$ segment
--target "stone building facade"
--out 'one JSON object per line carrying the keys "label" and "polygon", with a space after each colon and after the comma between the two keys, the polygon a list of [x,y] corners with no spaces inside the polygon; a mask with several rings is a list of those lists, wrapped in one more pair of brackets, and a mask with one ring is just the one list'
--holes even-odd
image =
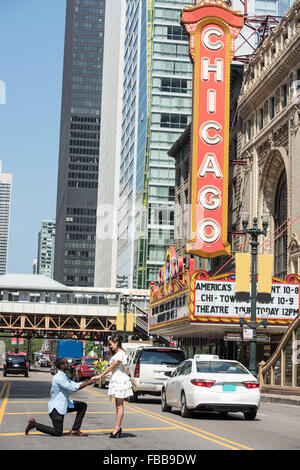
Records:
{"label": "stone building facade", "polygon": [[[300,1],[297,0],[276,28],[258,49],[245,69],[242,88],[238,102],[238,113],[237,156],[246,165],[235,165],[230,186],[232,197],[235,202],[230,214],[232,229],[242,230],[241,215],[245,208],[250,212],[250,222],[255,215],[260,219],[263,212],[268,210],[270,221],[267,236],[261,242],[262,253],[274,253],[274,275],[283,278],[289,273],[299,273],[300,267],[300,160],[299,156],[300,148]],[[250,250],[246,240],[241,240],[242,251]]]}

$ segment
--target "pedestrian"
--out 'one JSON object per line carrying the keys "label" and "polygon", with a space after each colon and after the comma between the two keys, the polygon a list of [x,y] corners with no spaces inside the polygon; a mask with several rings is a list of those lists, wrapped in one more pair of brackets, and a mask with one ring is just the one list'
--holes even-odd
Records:
{"label": "pedestrian", "polygon": [[36,422],[34,418],[29,419],[25,432],[26,436],[34,427],[38,431],[55,436],[63,436],[63,428],[64,416],[68,413],[77,412],[73,427],[69,432],[69,435],[74,436],[88,436],[88,434],[80,432],[80,428],[87,409],[87,405],[85,402],[77,401],[73,401],[69,399],[69,393],[76,392],[80,389],[92,384],[101,377],[96,375],[86,382],[77,383],[72,381],[67,377],[66,372],[70,366],[66,358],[60,358],[56,360],[56,366],[58,371],[53,378],[50,394],[50,400],[48,403],[48,412],[53,424],[53,427],[47,426]]}
{"label": "pedestrian", "polygon": [[115,399],[116,411],[116,419],[114,431],[110,433],[109,437],[114,438],[121,437],[122,429],[121,424],[124,414],[124,407],[123,402],[126,397],[133,395],[130,378],[126,373],[124,367],[127,363],[125,351],[122,348],[122,340],[118,335],[109,340],[109,347],[112,354],[109,367],[105,369],[106,370],[99,375],[103,377],[111,372],[111,376],[108,391],[108,396]]}

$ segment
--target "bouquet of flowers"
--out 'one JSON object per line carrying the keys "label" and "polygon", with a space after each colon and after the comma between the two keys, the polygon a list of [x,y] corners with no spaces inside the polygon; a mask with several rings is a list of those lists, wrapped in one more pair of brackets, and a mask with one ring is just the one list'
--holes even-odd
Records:
{"label": "bouquet of flowers", "polygon": [[105,368],[107,367],[108,363],[108,361],[99,359],[99,360],[94,361],[93,364],[94,364],[96,369],[97,369],[97,375],[102,373]]}

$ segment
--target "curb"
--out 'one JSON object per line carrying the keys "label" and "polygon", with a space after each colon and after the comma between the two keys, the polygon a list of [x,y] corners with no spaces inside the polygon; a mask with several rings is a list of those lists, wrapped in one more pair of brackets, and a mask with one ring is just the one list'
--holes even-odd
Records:
{"label": "curb", "polygon": [[300,406],[300,397],[293,397],[283,396],[273,395],[269,395],[265,394],[267,395],[261,395],[261,402],[277,403],[282,404],[288,404],[298,406]]}

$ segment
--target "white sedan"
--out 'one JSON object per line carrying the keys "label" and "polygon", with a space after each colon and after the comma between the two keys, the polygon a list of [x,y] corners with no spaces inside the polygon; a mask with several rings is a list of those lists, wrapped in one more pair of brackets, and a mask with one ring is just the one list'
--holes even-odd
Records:
{"label": "white sedan", "polygon": [[230,412],[243,412],[245,419],[250,420],[255,419],[260,402],[260,396],[259,383],[255,377],[240,363],[234,360],[223,360],[211,355],[197,355],[192,359],[186,360],[179,365],[164,384],[161,394],[161,401],[162,411],[171,411],[172,407],[176,408],[180,408],[182,417],[190,417],[193,410],[217,411],[223,414]]}

